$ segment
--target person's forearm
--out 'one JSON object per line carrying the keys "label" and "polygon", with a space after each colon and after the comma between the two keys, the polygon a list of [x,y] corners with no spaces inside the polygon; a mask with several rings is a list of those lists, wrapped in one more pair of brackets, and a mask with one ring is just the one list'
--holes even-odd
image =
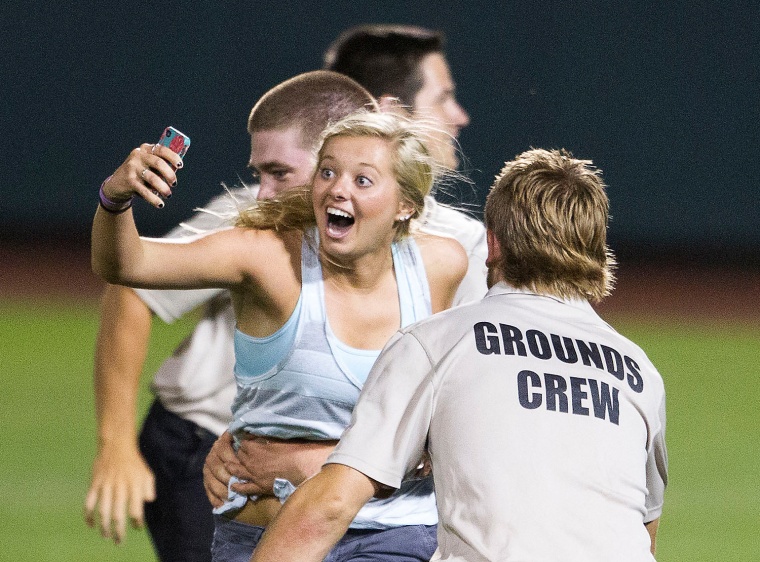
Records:
{"label": "person's forearm", "polygon": [[649,534],[650,538],[650,550],[652,555],[654,555],[656,550],[656,537],[659,525],[659,518],[656,519],[645,524],[645,526]]}
{"label": "person's forearm", "polygon": [[359,472],[345,466],[331,464],[324,467],[320,473],[308,480],[287,500],[274,521],[268,528],[251,558],[251,562],[318,562],[324,559],[334,545],[343,536],[359,510],[373,495],[377,489],[374,482]]}
{"label": "person's forearm", "polygon": [[137,438],[136,406],[139,380],[145,356],[151,323],[151,313],[131,289],[109,285],[102,296],[101,321],[96,347],[94,381],[97,428],[97,452],[93,462],[90,486],[85,498],[84,512],[85,522],[91,527],[99,527],[102,535],[119,543],[126,537],[127,519],[131,520],[134,527],[142,527],[144,519],[143,503],[155,500],[155,486],[153,474],[140,453]]}
{"label": "person's forearm", "polygon": [[94,217],[92,228],[92,267],[94,272],[110,283],[123,283],[129,280],[130,269],[138,262],[142,253],[142,244],[137,231],[131,209],[117,215],[110,213],[99,206]]}
{"label": "person's forearm", "polygon": [[[305,497],[301,498],[302,493],[299,488],[289,499],[279,513],[274,523],[268,526],[252,557],[250,562],[319,562],[325,558],[334,544],[344,535],[351,519],[345,522],[337,518],[330,518],[327,510],[318,498],[303,493]],[[319,504],[319,509],[314,508]]]}
{"label": "person's forearm", "polygon": [[101,322],[96,343],[94,373],[95,403],[99,445],[121,442],[136,446],[136,406],[140,377],[147,352],[151,326],[151,312],[130,288],[108,285],[103,295],[101,307]]}

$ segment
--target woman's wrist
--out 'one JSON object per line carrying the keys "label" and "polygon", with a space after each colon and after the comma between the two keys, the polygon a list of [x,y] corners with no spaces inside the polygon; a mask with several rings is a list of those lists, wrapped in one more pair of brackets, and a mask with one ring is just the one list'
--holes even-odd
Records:
{"label": "woman's wrist", "polygon": [[124,212],[132,206],[134,195],[125,200],[112,200],[106,196],[103,189],[106,183],[110,180],[112,176],[108,176],[101,185],[99,191],[99,205],[106,211],[113,214],[119,214]]}

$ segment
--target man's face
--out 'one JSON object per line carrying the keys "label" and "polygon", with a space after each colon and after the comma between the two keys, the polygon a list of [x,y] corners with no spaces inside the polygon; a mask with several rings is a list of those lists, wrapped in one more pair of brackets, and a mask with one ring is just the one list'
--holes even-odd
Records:
{"label": "man's face", "polygon": [[315,158],[310,149],[304,147],[301,136],[301,129],[297,127],[292,127],[287,129],[255,131],[251,136],[251,153],[248,166],[259,182],[260,186],[258,194],[258,199],[269,199],[274,197],[282,191],[296,187],[306,185],[310,182],[315,166]]}
{"label": "man's face", "polygon": [[462,128],[468,125],[470,121],[468,114],[457,101],[455,95],[455,87],[448,65],[442,53],[432,53],[425,56],[420,63],[420,69],[423,79],[423,87],[415,94],[413,112],[414,117],[430,121],[432,125],[442,130],[434,135],[433,142],[430,148],[434,156],[439,163],[453,169],[457,167],[458,161],[454,142]]}

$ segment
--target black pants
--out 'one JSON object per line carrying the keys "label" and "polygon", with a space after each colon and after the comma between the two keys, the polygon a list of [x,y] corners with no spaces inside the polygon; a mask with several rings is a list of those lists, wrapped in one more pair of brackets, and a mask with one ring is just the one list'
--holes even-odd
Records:
{"label": "black pants", "polygon": [[210,562],[214,527],[212,507],[206,496],[203,486],[202,468],[206,457],[217,436],[203,428],[170,412],[155,400],[145,420],[140,436],[140,449],[155,476],[156,486],[156,501],[145,504],[145,517],[154,547],[161,562]]}

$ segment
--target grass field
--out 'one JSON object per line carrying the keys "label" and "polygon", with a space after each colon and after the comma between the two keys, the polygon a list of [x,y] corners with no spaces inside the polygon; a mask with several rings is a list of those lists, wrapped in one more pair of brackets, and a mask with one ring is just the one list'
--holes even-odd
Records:
{"label": "grass field", "polygon": [[[146,533],[131,530],[125,543],[116,548],[82,523],[82,509],[94,448],[94,412],[91,376],[92,353],[97,325],[97,311],[93,302],[0,301],[0,370],[5,391],[0,396],[2,416],[2,443],[0,495],[0,550],[3,561],[148,561],[154,559]],[[668,394],[668,439],[671,479],[659,536],[658,558],[659,562],[744,561],[760,559],[760,547],[756,538],[760,497],[757,462],[760,457],[757,405],[760,401],[757,379],[760,326],[693,324],[667,325],[659,321],[648,322],[609,318],[625,334],[639,343],[663,374]],[[171,326],[156,324],[148,369],[155,369],[161,357],[170,351],[188,329],[189,321]],[[142,409],[149,403],[148,377],[142,385]]]}
{"label": "grass field", "polygon": [[[95,448],[95,429],[92,384],[92,359],[97,323],[97,308],[92,302],[82,305],[28,301],[0,304],[0,367],[4,388],[0,401],[2,412],[2,449],[0,495],[4,500],[0,504],[0,559],[11,561],[149,561],[155,559],[147,533],[130,530],[125,543],[117,547],[100,537],[96,531],[85,527],[82,516],[82,507],[89,480],[91,463]],[[188,331],[187,322],[168,326],[156,321],[148,368],[155,369],[160,361]],[[141,407],[144,411],[149,403],[148,376],[141,386]]]}

